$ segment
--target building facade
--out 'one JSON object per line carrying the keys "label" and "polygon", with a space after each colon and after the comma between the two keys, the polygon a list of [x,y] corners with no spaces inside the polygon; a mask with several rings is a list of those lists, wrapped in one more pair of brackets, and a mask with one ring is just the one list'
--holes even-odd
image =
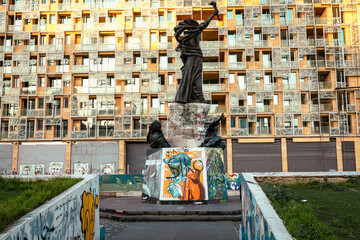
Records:
{"label": "building facade", "polygon": [[[1,141],[0,150],[12,157],[5,165],[9,172],[19,172],[21,165],[41,162],[47,171],[49,162],[59,157],[63,164],[62,172],[73,173],[75,163],[89,163],[91,171],[99,171],[101,163],[112,164],[116,173],[140,173],[145,157],[147,126],[155,119],[160,120],[166,136],[169,104],[174,100],[177,86],[181,78],[181,61],[177,52],[173,29],[179,21],[192,18],[201,22],[214,11],[207,1],[193,0],[104,1],[36,0],[2,0],[0,7],[0,39]],[[208,123],[224,112],[226,117],[221,123],[220,133],[227,141],[226,167],[229,173],[244,171],[297,171],[360,170],[360,53],[359,42],[360,2],[355,0],[218,0],[220,19],[214,19],[201,36],[201,45],[204,57],[203,88],[206,99],[211,101],[211,112],[208,117]],[[62,146],[57,148],[49,146],[54,142]]]}

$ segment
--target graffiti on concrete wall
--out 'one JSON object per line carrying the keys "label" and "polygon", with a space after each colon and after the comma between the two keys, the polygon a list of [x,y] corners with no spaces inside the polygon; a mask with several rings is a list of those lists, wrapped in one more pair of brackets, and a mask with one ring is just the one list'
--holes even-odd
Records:
{"label": "graffiti on concrete wall", "polygon": [[241,174],[237,173],[231,174],[226,173],[225,175],[227,187],[228,190],[240,190],[241,182]]}
{"label": "graffiti on concrete wall", "polygon": [[74,166],[74,174],[76,175],[80,175],[89,174],[90,172],[89,163],[75,163]]}
{"label": "graffiti on concrete wall", "polygon": [[164,152],[161,170],[162,172],[161,189],[160,200],[180,200],[187,201],[208,200],[207,178],[206,169],[206,162],[204,150],[203,148],[194,148],[192,149],[166,149]]}
{"label": "graffiti on concrete wall", "polygon": [[86,240],[99,239],[99,220],[98,197],[98,193],[96,189],[98,188],[98,176],[89,176],[86,181],[81,182],[76,185],[69,191],[63,193],[59,196],[49,201],[43,206],[37,209],[25,216],[14,224],[12,229],[3,235],[0,234],[0,239],[8,240],[29,239],[49,239],[53,240],[76,239],[84,239]]}
{"label": "graffiti on concrete wall", "polygon": [[242,185],[241,191],[242,201],[242,221],[240,224],[240,239],[258,239],[271,240],[275,240],[272,232],[268,225],[268,224],[261,211],[259,206],[250,190],[249,189],[244,179],[241,179]]}
{"label": "graffiti on concrete wall", "polygon": [[22,175],[44,175],[45,173],[45,168],[44,164],[27,164],[25,165],[20,165],[20,169],[19,174]]}
{"label": "graffiti on concrete wall", "polygon": [[107,163],[105,164],[100,164],[101,174],[105,174],[106,175],[111,174],[115,174],[115,164],[113,163]]}
{"label": "graffiti on concrete wall", "polygon": [[207,176],[208,190],[209,200],[227,200],[227,188],[224,174],[225,174],[224,166],[223,161],[223,150],[219,148],[206,148],[206,166]]}
{"label": "graffiti on concrete wall", "polygon": [[82,226],[81,224],[81,229],[84,235],[84,239],[87,240],[92,240],[94,237],[95,231],[94,233],[95,221],[95,211],[98,207],[98,196],[94,197],[92,193],[90,192],[85,192],[84,190],[82,197],[82,205],[80,215]]}
{"label": "graffiti on concrete wall", "polygon": [[63,162],[50,162],[49,165],[49,174],[52,175],[59,175],[64,173],[63,166]]}
{"label": "graffiti on concrete wall", "polygon": [[142,189],[143,179],[143,175],[141,174],[116,174],[114,175],[101,175],[101,178],[100,191],[141,191]]}
{"label": "graffiti on concrete wall", "polygon": [[152,198],[158,200],[160,196],[160,187],[161,175],[160,177],[161,171],[161,151],[158,151],[148,156],[148,158],[146,161],[145,168],[143,171],[144,180],[142,188],[142,199],[145,200],[149,198]]}

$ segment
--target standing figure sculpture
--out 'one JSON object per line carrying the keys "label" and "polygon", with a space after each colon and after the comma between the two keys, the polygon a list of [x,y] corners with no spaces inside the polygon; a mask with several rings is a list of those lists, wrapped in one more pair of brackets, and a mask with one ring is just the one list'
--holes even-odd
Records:
{"label": "standing figure sculpture", "polygon": [[[174,29],[175,33],[175,37],[179,44],[176,48],[176,51],[181,53],[180,57],[184,65],[181,69],[182,71],[182,78],[177,92],[175,98],[175,103],[189,103],[193,102],[204,103],[210,103],[205,100],[202,90],[202,85],[203,57],[200,45],[200,38],[199,36],[204,29],[206,29],[213,18],[219,14],[215,2],[209,3],[214,7],[214,11],[212,15],[203,22],[200,25],[196,20],[189,18],[179,23]],[[184,33],[184,37],[180,38],[181,33]]]}

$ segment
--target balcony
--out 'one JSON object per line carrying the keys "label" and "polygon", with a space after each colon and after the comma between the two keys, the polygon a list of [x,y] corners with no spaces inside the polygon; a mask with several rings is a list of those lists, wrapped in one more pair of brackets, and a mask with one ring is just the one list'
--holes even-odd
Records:
{"label": "balcony", "polygon": [[18,32],[23,31],[23,25],[8,25],[8,31],[11,32]]}
{"label": "balcony", "polygon": [[23,87],[22,90],[22,94],[36,94],[36,86],[31,86],[33,87]]}
{"label": "balcony", "polygon": [[103,109],[98,109],[98,114],[96,115],[114,115],[114,106],[113,108]]}
{"label": "balcony", "polygon": [[261,106],[257,106],[257,112],[260,113],[267,112],[271,112],[271,106],[269,105],[265,105]]}
{"label": "balcony", "polygon": [[56,49],[55,45],[38,45],[38,51],[41,52],[46,52],[44,53],[51,52],[55,52],[56,50]]}
{"label": "balcony", "polygon": [[60,114],[60,108],[48,108],[50,109],[45,109],[45,115],[48,116],[59,116]]}
{"label": "balcony", "polygon": [[307,67],[316,67],[316,60],[307,60]]}
{"label": "balcony", "polygon": [[225,67],[225,63],[219,62],[203,62],[203,69],[206,70],[215,70],[224,69]]}
{"label": "balcony", "polygon": [[319,88],[322,89],[331,89],[332,88],[331,83],[331,81],[326,81],[322,82],[319,82]]}
{"label": "balcony", "polygon": [[327,25],[328,23],[327,17],[318,17],[320,18],[315,18],[315,24],[318,25]]}
{"label": "balcony", "polygon": [[271,129],[270,127],[266,127],[260,126],[261,127],[257,127],[257,135],[270,135],[272,134]]}
{"label": "balcony", "polygon": [[229,62],[228,65],[229,70],[245,70],[246,68],[246,63],[244,62]]}
{"label": "balcony", "polygon": [[219,106],[218,104],[212,104],[210,105],[210,109],[209,113],[225,113],[226,111],[226,106],[222,105]]}
{"label": "balcony", "polygon": [[330,104],[320,104],[320,111],[333,111],[333,104],[329,103]]}
{"label": "balcony", "polygon": [[268,62],[263,61],[263,68],[271,68],[272,66],[272,65],[271,61],[266,61]]}
{"label": "balcony", "polygon": [[7,116],[11,117],[14,116],[18,116],[18,110],[16,109],[17,110],[13,109],[4,109],[3,112],[3,116]]}
{"label": "balcony", "polygon": [[75,139],[87,139],[88,137],[88,132],[87,130],[84,130],[80,131],[70,131],[70,138]]}
{"label": "balcony", "polygon": [[72,68],[72,72],[75,73],[88,73],[90,70],[89,65],[73,65]]}
{"label": "balcony", "polygon": [[64,92],[63,91],[62,87],[47,87],[46,90],[45,95],[60,95]]}
{"label": "balcony", "polygon": [[203,84],[203,91],[206,92],[219,92],[226,91],[226,85],[224,84]]}

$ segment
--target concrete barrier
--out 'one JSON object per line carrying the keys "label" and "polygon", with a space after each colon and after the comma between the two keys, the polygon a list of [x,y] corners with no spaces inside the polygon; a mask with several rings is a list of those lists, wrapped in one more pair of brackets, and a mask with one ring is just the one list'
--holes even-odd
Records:
{"label": "concrete barrier", "polygon": [[[49,201],[24,216],[14,223],[13,226],[4,233],[0,235],[0,240],[35,239],[75,239],[100,240],[99,215],[99,179],[98,175],[86,175],[83,180]],[[76,176],[78,179],[82,176]]]}
{"label": "concrete barrier", "polygon": [[275,211],[262,189],[258,184],[258,182],[265,182],[293,184],[299,182],[304,183],[315,180],[322,181],[326,178],[330,182],[346,181],[351,176],[360,176],[360,172],[348,171],[350,172],[291,172],[247,173],[242,173],[241,182],[241,189],[242,221],[240,225],[239,234],[240,239],[261,239],[268,240],[272,239],[283,240],[290,240],[294,238],[289,234],[282,221]]}

